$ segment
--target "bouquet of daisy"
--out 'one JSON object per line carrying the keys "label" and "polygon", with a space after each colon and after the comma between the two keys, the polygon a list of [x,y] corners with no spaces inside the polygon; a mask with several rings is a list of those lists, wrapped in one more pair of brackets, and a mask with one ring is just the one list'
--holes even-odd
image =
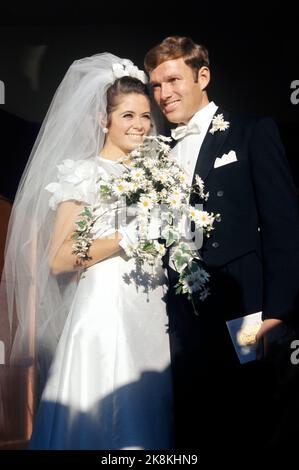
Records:
{"label": "bouquet of daisy", "polygon": [[[170,138],[159,135],[146,137],[143,143],[120,161],[124,166],[124,172],[120,175],[112,175],[107,179],[99,181],[99,193],[100,199],[105,200],[115,197],[124,202],[132,214],[132,208],[137,219],[138,235],[138,241],[125,247],[127,256],[134,257],[139,267],[160,263],[167,249],[169,249],[169,263],[178,273],[177,293],[187,294],[192,303],[194,293],[202,300],[206,298],[209,292],[207,287],[209,275],[204,268],[198,251],[202,245],[203,236],[209,237],[216,215],[207,212],[190,205],[189,201],[191,194],[197,194],[201,200],[207,200],[208,195],[204,190],[204,183],[197,174],[193,186],[188,185],[185,172],[171,155]],[[77,230],[74,235],[76,242],[76,253],[81,257],[87,256],[87,250],[91,243],[90,230],[94,222],[93,208],[85,208],[77,222]],[[153,220],[159,227],[159,237],[152,239],[149,234]],[[190,230],[192,221],[195,227],[194,235]]]}

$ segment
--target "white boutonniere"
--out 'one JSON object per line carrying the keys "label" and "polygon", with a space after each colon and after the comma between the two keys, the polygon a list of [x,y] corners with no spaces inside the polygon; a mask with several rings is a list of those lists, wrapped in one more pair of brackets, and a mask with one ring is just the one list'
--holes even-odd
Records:
{"label": "white boutonniere", "polygon": [[223,114],[218,114],[214,116],[212,120],[212,127],[209,132],[212,134],[213,134],[217,131],[224,131],[229,128],[230,123],[228,121],[224,121]]}

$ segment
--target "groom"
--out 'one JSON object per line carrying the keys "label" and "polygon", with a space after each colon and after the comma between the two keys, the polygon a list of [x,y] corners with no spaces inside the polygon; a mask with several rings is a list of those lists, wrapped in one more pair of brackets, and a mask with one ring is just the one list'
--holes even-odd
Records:
{"label": "groom", "polygon": [[[209,58],[205,47],[195,44],[190,38],[174,36],[165,39],[145,55],[145,68],[149,74],[155,100],[168,121],[179,126],[171,131],[177,143],[173,151],[188,174],[190,185],[194,180],[194,175],[198,173],[204,181],[209,197],[203,208],[210,212],[219,213],[212,236],[205,242],[201,252],[207,269],[211,275],[210,288],[211,294],[203,304],[197,317],[185,296],[175,294],[176,273],[170,269],[169,316],[170,338],[175,395],[177,448],[220,449],[233,453],[232,448],[244,448],[247,455],[250,448],[264,450],[276,446],[275,433],[281,409],[278,401],[273,362],[271,358],[271,338],[280,338],[286,326],[290,328],[297,323],[298,309],[299,250],[299,225],[296,193],[277,128],[271,119],[253,119],[235,118],[209,100],[206,89],[210,81]],[[257,335],[260,353],[264,360],[239,364],[225,321],[259,311],[263,312],[263,323]]]}

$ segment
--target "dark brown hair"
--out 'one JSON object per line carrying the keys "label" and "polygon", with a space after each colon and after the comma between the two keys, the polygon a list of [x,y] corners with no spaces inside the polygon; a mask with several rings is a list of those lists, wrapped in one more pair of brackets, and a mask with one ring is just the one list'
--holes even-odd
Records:
{"label": "dark brown hair", "polygon": [[193,71],[194,78],[197,82],[198,71],[203,66],[209,67],[209,54],[207,49],[202,45],[194,43],[192,39],[188,37],[174,36],[169,36],[156,46],[148,51],[145,57],[144,64],[146,71],[149,73],[159,65],[168,60],[183,58],[186,64],[191,67]]}
{"label": "dark brown hair", "polygon": [[146,96],[150,100],[149,96],[149,92],[147,86],[138,79],[133,77],[128,76],[124,76],[115,80],[115,82],[108,88],[107,93],[107,110],[108,122],[110,114],[114,111],[118,103],[118,99],[121,95],[125,95],[133,93],[140,94]]}

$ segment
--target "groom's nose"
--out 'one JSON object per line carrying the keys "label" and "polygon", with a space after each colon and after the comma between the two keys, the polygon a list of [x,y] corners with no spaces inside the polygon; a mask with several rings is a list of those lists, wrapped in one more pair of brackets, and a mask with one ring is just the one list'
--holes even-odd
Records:
{"label": "groom's nose", "polygon": [[170,97],[172,93],[171,86],[171,84],[166,82],[162,82],[161,85],[161,99],[164,100]]}

